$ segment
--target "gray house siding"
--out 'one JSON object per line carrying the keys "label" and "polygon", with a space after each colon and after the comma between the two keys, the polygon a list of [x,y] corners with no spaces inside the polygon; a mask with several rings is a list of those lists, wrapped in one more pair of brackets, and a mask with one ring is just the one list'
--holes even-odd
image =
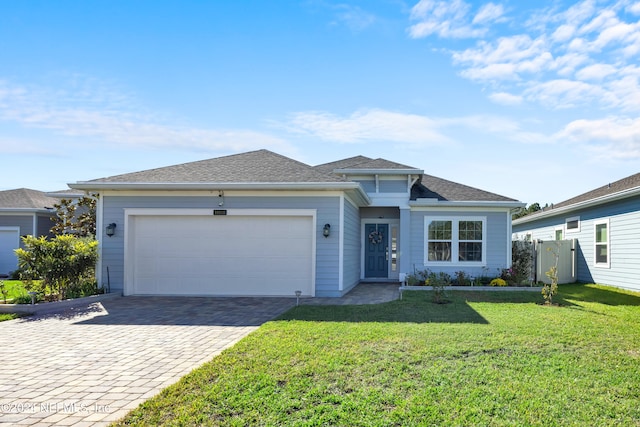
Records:
{"label": "gray house siding", "polygon": [[[317,209],[316,237],[316,296],[330,296],[338,292],[339,276],[339,242],[340,198],[336,196],[330,197],[225,197],[224,208],[231,209],[253,208],[258,209]],[[124,282],[124,208],[218,208],[218,197],[208,194],[201,196],[178,196],[174,197],[160,196],[103,196],[103,221],[105,225],[113,222],[117,224],[116,233],[111,238],[105,235],[104,225],[101,230],[102,264],[102,280],[105,285],[109,276],[111,291],[122,291]],[[331,224],[331,236],[325,239],[322,234],[322,228],[325,223]],[[110,271],[107,277],[107,267]]]}
{"label": "gray house siding", "polygon": [[376,187],[375,180],[364,180],[354,179],[355,182],[358,182],[366,193],[376,193]]}
{"label": "gray house siding", "polygon": [[[450,211],[424,211],[412,211],[410,220],[411,228],[411,271],[420,270],[427,268],[431,271],[442,272],[452,275],[457,271],[463,271],[472,276],[488,275],[495,276],[499,275],[501,269],[510,267],[511,262],[508,258],[508,249],[507,221],[511,220],[510,215],[504,212],[490,212],[476,211],[472,212]],[[486,228],[487,234],[485,238],[486,246],[486,260],[484,266],[466,266],[462,263],[458,263],[451,266],[433,266],[425,265],[425,220],[427,216],[456,218],[475,217],[486,217]]]}
{"label": "gray house siding", "polygon": [[360,275],[360,249],[361,245],[360,241],[361,237],[360,232],[360,222],[359,209],[355,206],[345,199],[344,206],[344,230],[343,283],[343,289],[342,294],[347,292],[359,283]]}
{"label": "gray house siding", "polygon": [[54,222],[52,219],[51,215],[37,214],[37,230],[38,228],[37,235],[40,236],[52,236],[50,229],[54,226]]}
{"label": "gray house siding", "polygon": [[379,193],[408,193],[407,184],[407,180],[389,180],[381,179],[379,182]]}
{"label": "gray house siding", "polygon": [[[549,240],[553,239],[556,227],[564,227],[566,219],[576,216],[580,216],[580,231],[564,234],[565,238],[578,240],[577,265],[577,279],[582,282],[606,284],[623,288],[640,291],[640,233],[640,198],[632,198],[587,209],[577,210],[527,223],[513,225],[514,238],[520,238],[530,231],[533,240]],[[596,266],[594,258],[595,254],[595,222],[609,219],[609,267]]]}
{"label": "gray house siding", "polygon": [[29,235],[33,235],[33,224],[34,220],[33,213],[29,215],[0,215],[0,226],[19,227],[20,229],[20,236]]}

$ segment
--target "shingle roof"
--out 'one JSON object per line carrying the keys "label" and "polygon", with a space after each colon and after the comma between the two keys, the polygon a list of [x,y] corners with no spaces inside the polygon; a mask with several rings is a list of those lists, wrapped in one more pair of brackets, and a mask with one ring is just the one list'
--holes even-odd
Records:
{"label": "shingle roof", "polygon": [[[255,151],[137,172],[102,178],[77,184],[88,188],[87,184],[125,184],[196,184],[200,183],[241,184],[322,183],[352,183],[333,171],[340,169],[349,170],[420,170],[413,167],[379,158],[373,159],[363,156],[357,156],[319,165],[314,167],[264,149]],[[517,201],[513,199],[428,175],[422,175],[422,182],[417,183],[412,190],[411,199],[424,198],[435,198],[442,201]]]}
{"label": "shingle roof", "polygon": [[415,200],[419,198],[434,198],[440,201],[492,201],[517,202],[517,200],[451,181],[425,174],[420,182],[414,185],[411,192],[411,200]]}
{"label": "shingle roof", "polygon": [[367,161],[371,161],[373,159],[363,156],[357,156],[332,162],[318,165],[314,166],[313,168],[319,171],[324,173],[331,174],[336,169],[345,169],[350,168],[358,164],[363,163]]}
{"label": "shingle roof", "polygon": [[363,156],[357,156],[316,166],[314,168],[325,173],[333,173],[334,170],[341,169],[360,169],[364,170],[379,169],[400,169],[404,170],[409,169],[418,169],[413,167],[394,162],[381,158],[373,159]]}
{"label": "shingle roof", "polygon": [[554,208],[557,208],[567,206],[616,193],[633,188],[640,187],[640,173],[638,173],[622,179],[587,192],[564,201],[553,205]]}
{"label": "shingle roof", "polygon": [[325,174],[303,163],[264,149],[255,151],[205,160],[103,178],[89,181],[91,183],[111,182],[116,183],[282,183],[345,182],[345,180],[337,176]]}
{"label": "shingle roof", "polygon": [[53,208],[54,204],[59,203],[59,199],[47,196],[44,192],[25,188],[24,188],[10,190],[0,191],[0,209],[40,209]]}

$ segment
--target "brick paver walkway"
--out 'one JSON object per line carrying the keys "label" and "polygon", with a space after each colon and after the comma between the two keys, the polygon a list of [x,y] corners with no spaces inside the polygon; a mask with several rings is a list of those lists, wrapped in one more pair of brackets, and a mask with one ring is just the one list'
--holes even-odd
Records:
{"label": "brick paver walkway", "polygon": [[0,323],[0,424],[12,425],[63,426],[105,425],[120,418],[144,401],[236,342],[265,322],[296,304],[294,298],[193,298],[125,297],[109,299],[57,313],[9,321]]}

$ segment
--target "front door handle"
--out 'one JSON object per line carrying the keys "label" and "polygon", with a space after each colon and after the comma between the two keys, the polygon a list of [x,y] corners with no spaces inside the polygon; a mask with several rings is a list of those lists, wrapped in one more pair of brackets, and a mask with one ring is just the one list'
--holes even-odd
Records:
{"label": "front door handle", "polygon": [[387,262],[389,259],[389,250],[388,245],[385,250],[385,258]]}

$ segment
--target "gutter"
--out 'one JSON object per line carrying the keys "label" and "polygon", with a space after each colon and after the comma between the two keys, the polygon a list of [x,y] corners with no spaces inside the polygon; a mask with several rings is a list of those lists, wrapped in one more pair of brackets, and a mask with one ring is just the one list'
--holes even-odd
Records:
{"label": "gutter", "polygon": [[364,203],[368,204],[372,203],[370,199],[359,183],[355,182],[316,182],[296,183],[286,182],[280,183],[266,182],[242,182],[236,183],[232,182],[226,183],[207,182],[185,183],[150,183],[128,182],[99,182],[83,181],[85,182],[69,183],[69,188],[87,191],[92,190],[154,190],[173,191],[196,190],[285,190],[303,191],[305,190],[324,191],[340,190],[347,191],[356,191],[362,199]]}
{"label": "gutter", "polygon": [[488,207],[511,208],[509,209],[524,207],[526,204],[518,201],[440,201],[437,199],[418,199],[414,201],[409,201],[409,206],[412,207]]}
{"label": "gutter", "polygon": [[616,201],[639,195],[640,195],[640,187],[636,187],[625,190],[581,202],[576,203],[558,208],[552,208],[548,210],[526,216],[513,221],[513,226],[535,221],[539,219],[550,217],[567,213],[577,210],[583,209],[602,204]]}
{"label": "gutter", "polygon": [[347,168],[343,169],[334,169],[333,173],[343,175],[343,174],[352,175],[418,175],[422,176],[425,172],[423,170],[415,169],[354,169]]}
{"label": "gutter", "polygon": [[0,214],[5,213],[54,213],[55,209],[52,207],[51,209],[45,208],[0,208]]}

